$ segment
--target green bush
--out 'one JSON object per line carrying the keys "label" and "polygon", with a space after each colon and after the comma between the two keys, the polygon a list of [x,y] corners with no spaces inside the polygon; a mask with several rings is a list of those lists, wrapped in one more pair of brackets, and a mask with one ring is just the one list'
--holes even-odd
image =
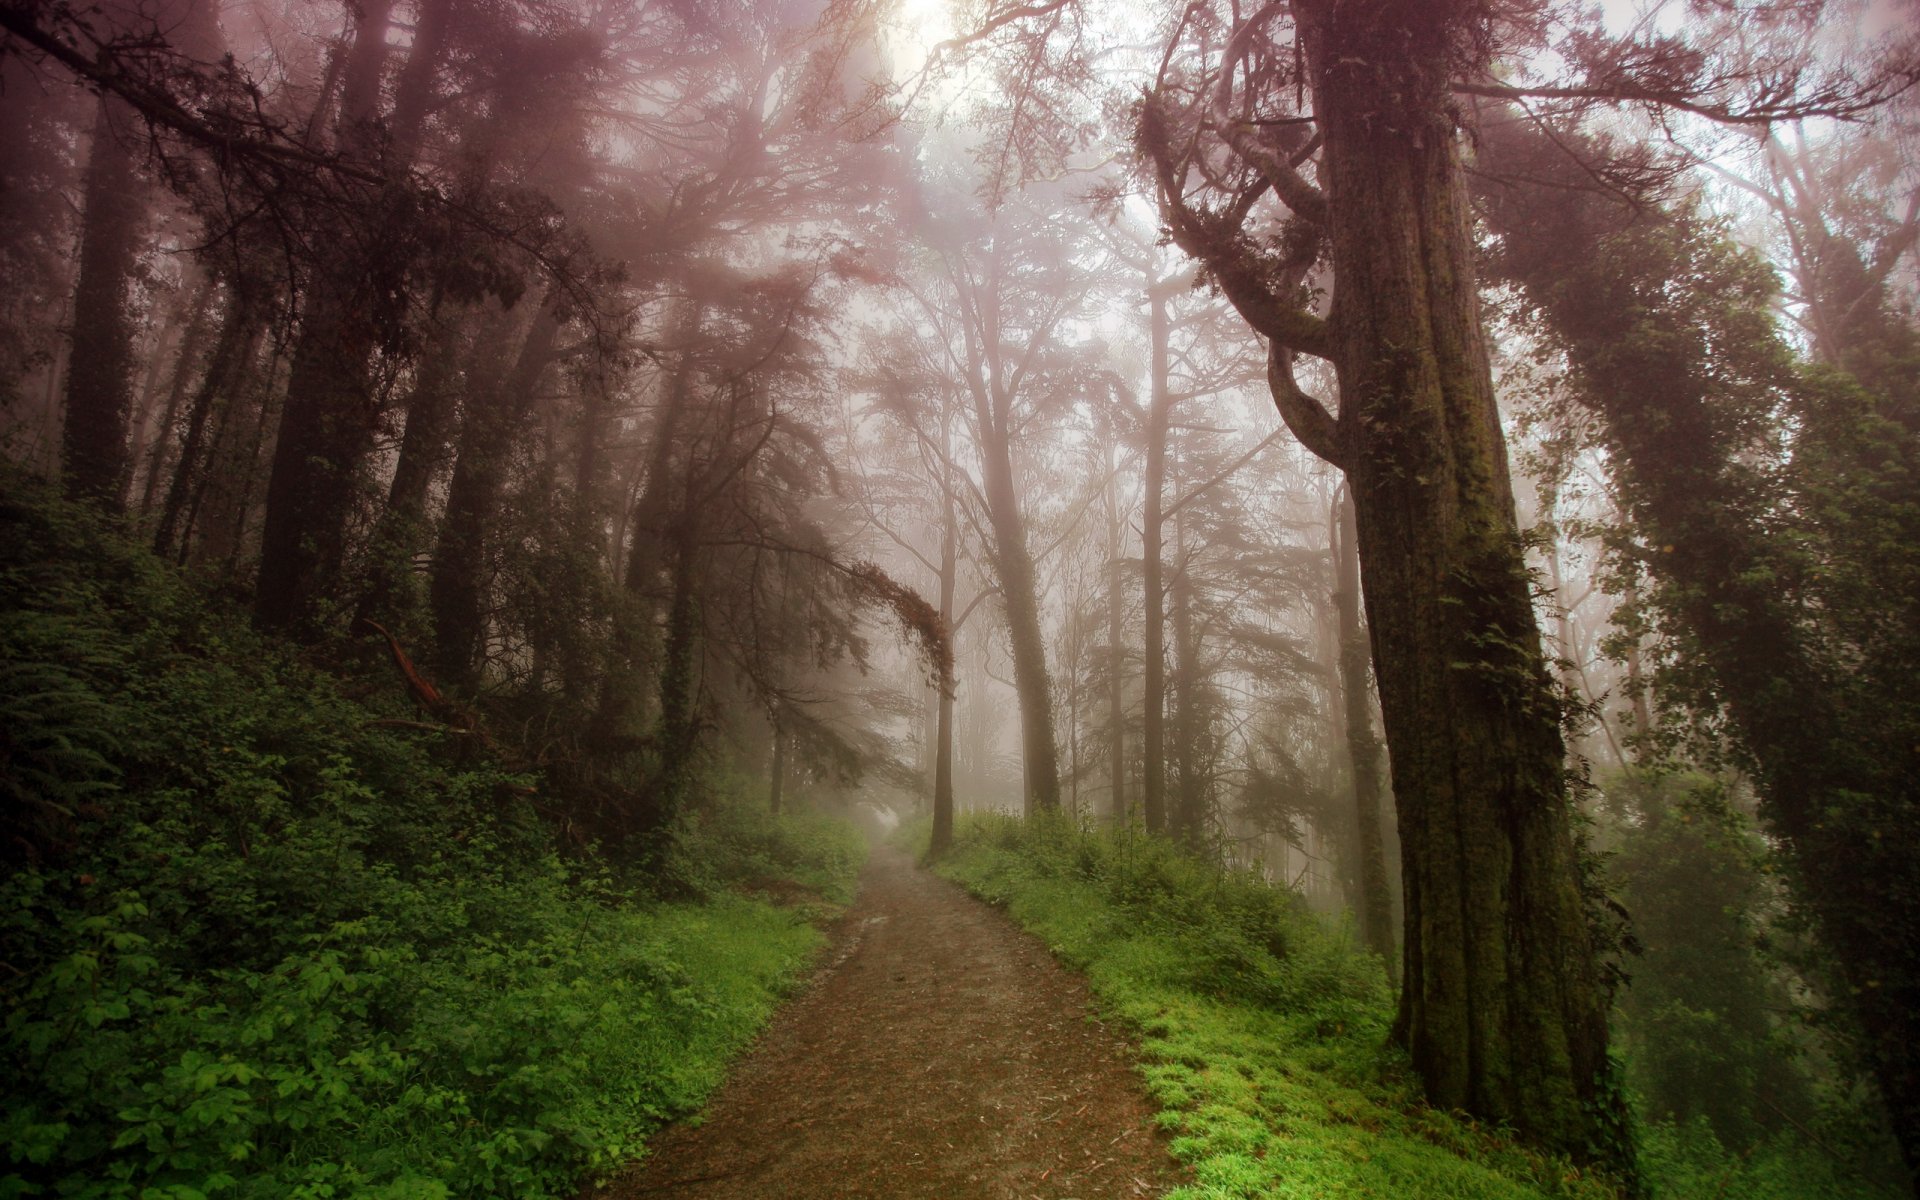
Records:
{"label": "green bush", "polygon": [[0,1194],[92,1197],[571,1196],[584,1175],[635,1157],[648,1130],[699,1105],[821,940],[803,913],[732,893],[747,865],[771,878],[794,874],[821,896],[846,896],[859,861],[853,832],[802,819],[772,824],[738,806],[717,812],[700,829],[708,889],[698,904],[640,904],[615,894],[605,864],[557,857],[539,783],[405,725],[394,682],[344,683],[309,666],[202,600],[182,577],[85,513],[9,478],[0,489],[0,750],[6,877],[0,888],[0,1000],[4,1005]]}

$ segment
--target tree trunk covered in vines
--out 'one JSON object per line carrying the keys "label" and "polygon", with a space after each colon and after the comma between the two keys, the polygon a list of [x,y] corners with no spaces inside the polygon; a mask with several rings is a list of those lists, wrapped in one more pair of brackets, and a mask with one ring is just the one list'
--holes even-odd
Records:
{"label": "tree trunk covered in vines", "polygon": [[[1920,891],[1919,708],[1912,699],[1912,675],[1920,634],[1912,584],[1920,535],[1920,407],[1912,374],[1883,389],[1821,371],[1801,376],[1772,322],[1777,283],[1770,267],[1736,247],[1700,215],[1621,208],[1608,197],[1560,189],[1552,206],[1518,193],[1494,193],[1488,209],[1506,244],[1500,263],[1537,303],[1575,370],[1574,398],[1597,420],[1653,586],[1645,597],[1687,672],[1676,673],[1675,689],[1693,705],[1723,708],[1754,772],[1762,816],[1782,843],[1794,897],[1811,916],[1832,968],[1833,1001],[1857,1021],[1860,1051],[1888,1108],[1908,1169],[1920,1188],[1920,925],[1909,916]],[[1914,370],[1920,337],[1892,322],[1862,346],[1855,365]],[[1515,140],[1499,148],[1531,170],[1544,156],[1578,178],[1563,146]],[[1793,407],[1792,457],[1771,466],[1765,445],[1782,399]],[[1636,733],[1649,721],[1644,692],[1635,694]]]}
{"label": "tree trunk covered in vines", "polygon": [[1431,1103],[1509,1124],[1546,1144],[1584,1158],[1620,1149],[1607,1051],[1607,998],[1585,913],[1565,783],[1559,714],[1535,625],[1475,284],[1475,251],[1448,86],[1461,20],[1450,6],[1384,3],[1300,6],[1317,116],[1326,142],[1322,167],[1336,289],[1328,322],[1341,393],[1341,456],[1353,495],[1366,603],[1400,820],[1406,917],[1402,993],[1394,1034],[1407,1047]]}

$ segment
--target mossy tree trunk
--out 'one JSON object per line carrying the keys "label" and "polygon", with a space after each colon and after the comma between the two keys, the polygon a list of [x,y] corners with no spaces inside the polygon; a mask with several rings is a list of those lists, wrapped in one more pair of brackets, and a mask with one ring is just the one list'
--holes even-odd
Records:
{"label": "mossy tree trunk", "polygon": [[1360,589],[1355,514],[1350,496],[1343,494],[1337,503],[1334,603],[1338,621],[1338,674],[1355,809],[1360,886],[1360,926],[1364,943],[1383,958],[1391,978],[1399,976],[1392,922],[1392,900],[1386,864],[1383,832],[1380,745],[1374,734],[1369,687],[1370,652],[1366,632],[1360,620]]}
{"label": "mossy tree trunk", "polygon": [[1366,605],[1399,812],[1406,912],[1401,1002],[1395,1026],[1434,1104],[1505,1122],[1555,1148],[1587,1156],[1607,1131],[1599,1127],[1608,1083],[1607,1005],[1578,884],[1557,705],[1543,659],[1515,518],[1507,460],[1479,311],[1469,213],[1447,92],[1453,28],[1444,8],[1403,2],[1317,9],[1308,27],[1308,47],[1326,145],[1323,172],[1337,290],[1329,323],[1342,403],[1340,454],[1352,489]]}
{"label": "mossy tree trunk", "polygon": [[[1625,1165],[1629,1154],[1607,1054],[1608,998],[1581,892],[1556,702],[1533,614],[1475,283],[1475,254],[1448,81],[1488,15],[1478,7],[1395,0],[1339,4],[1301,0],[1293,5],[1320,144],[1317,188],[1276,154],[1242,150],[1304,226],[1324,237],[1274,263],[1222,219],[1193,211],[1164,114],[1147,105],[1140,137],[1155,162],[1173,239],[1200,259],[1249,323],[1271,340],[1270,381],[1284,419],[1307,447],[1345,470],[1353,496],[1364,594],[1398,809],[1405,907],[1402,988],[1395,1028],[1433,1104],[1510,1125],[1532,1141],[1579,1158]],[[1333,363],[1341,399],[1337,417],[1298,387],[1292,365],[1298,351]],[[1324,321],[1298,307],[1299,285],[1324,244],[1335,280]]]}

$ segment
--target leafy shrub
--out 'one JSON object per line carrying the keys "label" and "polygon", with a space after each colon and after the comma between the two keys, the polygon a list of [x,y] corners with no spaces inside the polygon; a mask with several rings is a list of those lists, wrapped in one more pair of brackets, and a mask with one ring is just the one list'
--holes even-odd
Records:
{"label": "leafy shrub", "polygon": [[90,516],[13,479],[0,479],[0,684],[2,802],[11,868],[0,885],[0,1002],[4,1004],[0,1194],[100,1198],[570,1196],[584,1175],[636,1156],[649,1129],[698,1105],[820,940],[800,914],[727,892],[741,864],[801,872],[821,894],[844,895],[857,865],[845,832],[802,821],[766,828],[744,810],[716,817],[703,845],[720,861],[701,904],[636,906],[614,892],[602,863],[561,860],[535,807],[539,781],[444,747],[392,720],[408,714],[365,700],[201,600],[184,579]]}

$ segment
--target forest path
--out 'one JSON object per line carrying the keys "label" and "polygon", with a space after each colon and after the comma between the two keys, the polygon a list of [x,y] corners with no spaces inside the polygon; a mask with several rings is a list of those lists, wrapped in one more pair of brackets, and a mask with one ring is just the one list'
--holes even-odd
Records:
{"label": "forest path", "polygon": [[872,855],[855,902],[836,926],[831,946],[812,979],[791,999],[712,1101],[701,1124],[669,1127],[654,1139],[648,1158],[598,1195],[608,1200],[854,1200],[1107,1200],[1160,1195],[1179,1181],[1122,1036],[1095,1019],[1087,986],[1009,918],[914,864],[900,850],[881,845]]}

